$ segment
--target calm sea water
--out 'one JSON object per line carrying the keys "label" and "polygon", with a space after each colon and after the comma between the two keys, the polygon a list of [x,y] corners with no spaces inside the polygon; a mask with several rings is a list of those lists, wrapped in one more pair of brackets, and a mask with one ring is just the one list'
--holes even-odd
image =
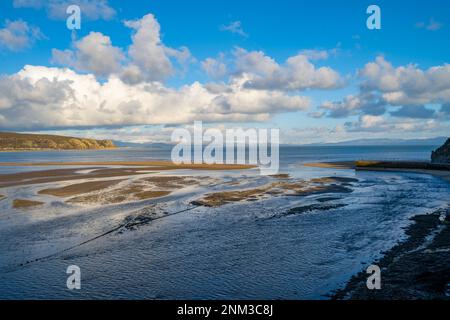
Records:
{"label": "calm sea water", "polygon": [[[436,146],[354,146],[350,147],[346,146],[327,147],[313,146],[280,146],[280,166],[285,167],[298,163],[317,161],[347,161],[364,159],[369,160],[410,160],[429,161],[431,152],[438,147]],[[0,153],[0,162],[49,162],[100,161],[137,161],[160,160],[170,160],[171,154],[171,148],[167,146],[147,148],[124,148],[116,150],[74,151],[55,151],[33,152],[16,152]],[[0,173],[11,170],[11,168],[4,167],[0,169]],[[30,170],[29,166],[26,170]]]}
{"label": "calm sea water", "polygon": [[[282,147],[280,151],[282,171],[301,179],[333,175],[358,178],[351,194],[333,194],[334,200],[329,203],[346,205],[337,209],[286,216],[282,215],[291,208],[317,203],[318,196],[271,198],[257,202],[232,204],[217,208],[198,208],[188,211],[189,203],[203,193],[224,190],[220,183],[207,189],[188,190],[160,201],[151,200],[136,204],[127,204],[98,207],[71,207],[55,199],[42,209],[25,212],[12,211],[5,202],[0,204],[0,299],[95,299],[99,298],[198,299],[326,299],[332,291],[344,285],[353,274],[361,270],[404,237],[403,228],[410,223],[409,217],[447,205],[450,198],[450,185],[441,179],[424,174],[385,172],[355,172],[351,170],[324,169],[303,167],[301,163],[315,161],[341,161],[362,159],[403,160],[427,160],[433,147],[427,146],[415,147]],[[124,149],[112,151],[14,153],[0,153],[0,161],[16,162],[41,161],[104,161],[169,159],[170,149]],[[173,214],[154,221],[133,231],[111,233],[83,245],[76,245],[112,229],[137,210],[153,205],[158,210]],[[208,177],[231,178],[258,184],[267,181],[253,172],[208,172]],[[66,288],[66,267],[77,264],[82,270],[82,290],[72,292]],[[35,194],[38,188],[31,186],[1,191],[22,196]],[[189,172],[185,174],[205,176],[205,172]],[[5,172],[22,169],[0,168]],[[38,259],[24,266],[20,264]]]}

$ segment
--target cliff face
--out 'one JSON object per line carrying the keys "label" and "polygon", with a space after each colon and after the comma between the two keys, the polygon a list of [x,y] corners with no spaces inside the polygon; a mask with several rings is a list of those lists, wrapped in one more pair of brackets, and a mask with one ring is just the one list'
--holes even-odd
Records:
{"label": "cliff face", "polygon": [[443,146],[432,152],[431,159],[432,163],[450,164],[450,137]]}
{"label": "cliff face", "polygon": [[52,135],[28,134],[7,133],[0,132],[0,150],[41,150],[45,149],[66,150],[86,150],[105,149],[116,148],[113,142],[109,140],[99,140],[80,138],[68,137]]}

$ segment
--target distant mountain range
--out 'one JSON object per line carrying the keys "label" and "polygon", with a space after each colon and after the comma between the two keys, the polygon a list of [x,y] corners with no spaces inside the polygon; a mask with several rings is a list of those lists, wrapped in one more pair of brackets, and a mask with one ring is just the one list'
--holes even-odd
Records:
{"label": "distant mountain range", "polygon": [[421,139],[359,139],[340,142],[332,143],[322,143],[308,144],[308,146],[413,146],[420,145],[439,146],[445,143],[448,137],[435,137],[437,138]]}
{"label": "distant mountain range", "polygon": [[[302,144],[302,146],[413,146],[417,145],[436,146],[441,146],[449,138],[445,137],[435,137],[437,138],[421,139],[359,139],[340,142],[332,143],[322,143],[306,144]],[[173,144],[165,143],[137,143],[118,141],[112,141],[118,147],[143,148],[141,147],[156,148],[169,148],[173,146]]]}
{"label": "distant mountain range", "polygon": [[[151,142],[145,143],[139,143],[127,142],[116,140],[100,140],[41,134],[28,134],[4,132],[0,132],[0,151],[11,150],[40,150],[44,149],[67,150],[104,149],[116,148],[116,147],[165,149],[172,148],[175,144],[165,143],[155,143]],[[448,137],[438,137],[426,139],[361,139],[332,143],[324,143],[304,144],[300,146],[414,146],[419,145],[434,146],[438,147],[445,143]]]}

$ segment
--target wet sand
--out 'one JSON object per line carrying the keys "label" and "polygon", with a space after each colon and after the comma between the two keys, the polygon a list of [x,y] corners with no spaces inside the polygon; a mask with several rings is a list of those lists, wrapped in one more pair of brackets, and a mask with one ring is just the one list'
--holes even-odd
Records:
{"label": "wet sand", "polygon": [[66,202],[74,204],[116,204],[126,202],[137,201],[162,197],[169,195],[176,190],[197,185],[210,179],[206,177],[201,177],[195,178],[187,176],[153,176],[130,181],[115,188],[107,188],[101,189],[94,193],[84,192],[78,196],[73,197],[67,200]]}
{"label": "wet sand", "polygon": [[[195,178],[182,176],[153,176],[137,179],[131,179],[127,178],[147,174],[157,174],[162,171],[181,170],[242,170],[255,168],[255,166],[246,165],[198,164],[186,164],[179,165],[166,161],[154,161],[150,162],[80,162],[58,163],[54,162],[38,163],[0,163],[0,166],[77,166],[77,168],[66,168],[6,174],[0,174],[0,188],[32,185],[48,183],[69,182],[73,180],[94,180],[85,182],[76,183],[59,187],[47,188],[38,191],[38,195],[47,195],[66,198],[66,202],[74,204],[115,204],[130,201],[137,201],[167,196],[175,190],[185,187],[203,184],[201,180],[207,181],[212,179],[208,177],[199,177]],[[40,201],[18,199],[11,204],[15,208],[22,208],[45,204]],[[130,180],[116,189],[115,186],[126,180]],[[122,176],[127,179],[104,180]]]}
{"label": "wet sand", "polygon": [[101,190],[115,185],[126,180],[107,180],[105,181],[93,181],[82,183],[69,185],[64,187],[48,189],[41,190],[37,193],[40,194],[51,195],[61,197],[65,197],[78,195],[95,191]]}
{"label": "wet sand", "polygon": [[281,173],[280,174],[272,175],[271,176],[272,178],[281,179],[289,179],[290,177],[290,175],[289,174]]}
{"label": "wet sand", "polygon": [[428,162],[408,161],[372,161],[363,160],[354,162],[357,169],[370,168],[374,168],[397,169],[411,169],[422,170],[443,171],[450,171],[450,164],[436,164]]}
{"label": "wet sand", "polygon": [[243,190],[224,192],[220,192],[208,194],[200,200],[193,201],[192,204],[197,205],[208,207],[218,207],[224,205],[228,203],[237,202],[247,200],[251,200],[249,199],[256,200],[262,196],[268,191],[269,187],[265,186],[267,187],[253,189]]}
{"label": "wet sand", "polygon": [[[57,169],[63,171],[47,170],[43,172],[53,172],[54,177],[47,177],[41,172],[31,172],[15,177],[19,183],[27,184],[31,181],[34,185],[39,179],[54,178],[84,179],[92,175],[93,178],[103,177],[120,176],[130,176],[129,183],[117,185],[111,181],[118,181],[117,184],[124,180],[102,180],[79,183],[74,182],[70,185],[57,188],[47,189],[47,193],[38,193],[62,197],[65,201],[75,204],[93,203],[98,204],[120,203],[124,202],[163,197],[181,188],[211,183],[215,183],[211,177],[202,177],[178,176],[176,172],[171,171],[172,176],[152,174],[142,177],[133,175],[140,175],[150,167],[144,166],[137,168],[102,168],[87,166],[87,168],[67,169]],[[327,177],[304,180],[295,179],[284,173],[270,177],[267,184],[259,187],[248,188],[250,177],[243,178],[247,187],[232,187],[236,189],[242,189],[207,194],[198,201],[199,205],[215,207],[241,201],[258,201],[264,197],[291,196],[303,196],[325,194],[318,200],[318,204],[303,203],[302,197],[295,207],[281,213],[285,215],[296,215],[316,211],[332,210],[347,205],[342,203],[326,203],[338,199],[332,196],[339,193],[352,192],[351,184],[358,181],[357,179],[341,177]],[[153,210],[145,208],[140,215],[124,223],[123,228],[136,228],[159,217]],[[435,250],[433,246],[427,247],[429,258],[431,252],[435,255],[439,255],[448,250],[445,245],[438,245]],[[30,208],[42,204],[41,202],[17,199],[21,205],[29,203],[22,208]],[[438,276],[442,278],[442,269],[430,269],[437,272],[437,276],[423,276],[428,282],[437,280]],[[400,266],[394,265],[394,269],[399,268],[403,271],[409,267],[406,263]],[[449,244],[448,238],[443,237],[439,242]],[[107,186],[101,184],[109,182],[114,184]],[[230,212],[226,207],[220,212]],[[351,298],[359,298],[356,292]],[[430,218],[434,227],[435,218]],[[151,173],[157,173],[152,166]],[[439,229],[431,229],[431,234]],[[167,212],[160,213],[162,217]],[[430,261],[428,266],[434,266]],[[86,173],[79,173],[80,169]],[[441,286],[440,281],[437,287]],[[154,202],[159,204],[159,200]]]}
{"label": "wet sand", "polygon": [[172,192],[170,191],[166,191],[162,190],[164,191],[145,191],[138,193],[135,194],[135,195],[139,200],[143,200],[148,199],[157,198],[169,195]]}
{"label": "wet sand", "polygon": [[436,210],[428,215],[417,215],[411,218],[415,222],[406,229],[407,239],[389,250],[380,260],[373,262],[381,268],[381,290],[368,290],[366,284],[368,275],[364,269],[352,278],[343,289],[339,290],[333,295],[333,299],[374,300],[425,300],[437,299],[450,300],[450,208]]}
{"label": "wet sand", "polygon": [[430,174],[441,178],[449,182],[450,182],[450,165],[445,165],[433,164],[426,162],[395,161],[356,161],[354,162],[337,162],[315,163],[305,163],[304,166],[309,167],[325,168],[344,169],[353,169],[363,171],[377,171],[408,172]]}
{"label": "wet sand", "polygon": [[450,166],[445,165],[439,166],[431,166],[427,164],[423,165],[420,164],[414,165],[414,163],[402,162],[367,162],[357,161],[356,164],[356,170],[364,171],[377,171],[408,172],[428,174],[436,176],[450,182]]}
{"label": "wet sand", "polygon": [[39,201],[35,201],[23,199],[14,199],[12,204],[12,208],[17,209],[25,209],[34,207],[39,206],[44,204],[44,203]]}
{"label": "wet sand", "polygon": [[[382,258],[372,263],[381,267],[381,290],[368,290],[366,284],[368,274],[363,270],[351,278],[344,288],[335,292],[331,298],[336,299],[365,300],[406,300],[429,299],[450,299],[450,207],[443,209],[439,209],[427,215],[417,215],[410,219],[415,222],[406,229],[407,239],[400,243],[384,254]],[[348,169],[371,171],[410,172],[434,175],[450,182],[450,165],[438,165],[425,162],[391,161],[358,161],[345,165],[341,163],[312,163],[305,166],[325,168]]]}
{"label": "wet sand", "polygon": [[310,180],[310,181],[314,183],[347,183],[358,182],[358,179],[352,178],[342,177],[338,177],[332,176],[334,177],[330,177],[314,178]]}
{"label": "wet sand", "polygon": [[403,172],[420,173],[425,174],[429,174],[434,176],[439,177],[449,182],[450,182],[450,171],[446,172],[447,171],[435,170],[415,169],[407,169],[387,168],[375,168],[377,167],[369,168],[364,168],[360,167],[362,168],[357,168],[357,170],[364,171],[374,171],[395,172],[399,172],[399,171]]}
{"label": "wet sand", "polygon": [[239,170],[255,168],[258,166],[252,165],[228,164],[176,164],[170,161],[135,161],[137,162],[129,161],[116,161],[118,162],[111,161],[106,162],[22,162],[0,162],[0,166],[118,166],[141,167],[156,167],[160,170],[179,169],[211,170]]}
{"label": "wet sand", "polygon": [[162,197],[168,195],[173,191],[169,190],[146,190],[144,186],[133,183],[132,184],[119,188],[102,192],[90,194],[85,194],[71,198],[66,201],[67,203],[78,204],[116,204],[126,202],[136,201],[154,198]]}
{"label": "wet sand", "polygon": [[[242,165],[208,165],[204,164],[200,165],[168,165],[169,162],[163,162],[167,165],[161,166],[148,167],[146,162],[139,165],[132,161],[127,163],[134,166],[117,168],[108,168],[96,167],[96,165],[119,165],[117,164],[125,165],[125,162],[95,163],[75,163],[65,163],[64,166],[70,165],[85,166],[81,168],[57,169],[38,171],[7,174],[0,175],[0,188],[23,185],[39,184],[43,183],[67,181],[80,179],[103,178],[107,178],[138,175],[146,173],[174,170],[188,169],[197,170],[242,170],[254,168],[254,166]],[[79,173],[83,170],[91,170],[87,173]],[[56,164],[48,163],[42,166],[50,166]],[[153,162],[154,165],[162,162]],[[28,164],[34,166],[39,164]],[[0,166],[7,164],[1,163]]]}
{"label": "wet sand", "polygon": [[185,176],[153,176],[149,177],[140,179],[140,181],[146,182],[150,183],[156,187],[161,188],[180,188],[184,186],[191,186],[199,183],[199,179],[206,179],[209,177],[199,177],[197,178]]}
{"label": "wet sand", "polygon": [[209,207],[218,207],[230,203],[244,201],[256,201],[264,197],[283,196],[304,196],[333,193],[349,193],[353,191],[350,187],[352,182],[357,182],[358,179],[338,177],[329,177],[307,180],[296,180],[286,181],[284,175],[280,180],[257,188],[237,190],[222,192],[211,193],[207,194],[202,198],[193,202],[193,204]]}
{"label": "wet sand", "polygon": [[50,195],[63,198],[69,198],[65,202],[76,204],[115,204],[130,201],[136,201],[157,198],[166,196],[170,194],[175,190],[190,186],[198,185],[201,181],[205,181],[208,177],[201,177],[195,178],[187,176],[155,176],[151,177],[141,178],[122,183],[128,179],[91,181],[87,182],[73,184],[58,188],[42,189],[38,194]]}
{"label": "wet sand", "polygon": [[348,162],[324,162],[310,163],[306,163],[302,164],[303,166],[308,167],[326,168],[343,169],[354,169],[355,167],[355,162],[351,161],[346,161]]}
{"label": "wet sand", "polygon": [[108,178],[124,176],[129,176],[141,174],[139,169],[133,168],[96,168],[88,167],[82,169],[87,170],[94,170],[88,173],[79,173],[80,168],[46,170],[30,172],[23,172],[8,174],[4,174],[0,175],[0,188],[7,187],[37,184],[55,182],[69,181],[82,179],[103,178]]}

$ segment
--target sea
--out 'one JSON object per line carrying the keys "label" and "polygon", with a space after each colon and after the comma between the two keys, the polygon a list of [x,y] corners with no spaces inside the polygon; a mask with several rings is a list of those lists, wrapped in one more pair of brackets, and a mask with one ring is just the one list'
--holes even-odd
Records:
{"label": "sea", "polygon": [[[298,197],[269,197],[258,201],[232,203],[217,208],[193,207],[189,204],[203,194],[231,189],[220,182],[208,187],[187,189],[164,198],[130,203],[95,206],[70,206],[57,198],[48,198],[46,205],[37,209],[23,211],[11,209],[10,199],[36,196],[40,186],[33,185],[0,189],[0,193],[9,197],[0,202],[0,299],[295,299],[329,299],[335,290],[343,287],[353,275],[366,268],[406,236],[404,231],[413,215],[430,213],[449,204],[450,184],[440,178],[426,174],[401,172],[371,172],[342,169],[307,167],[304,163],[364,160],[393,160],[428,161],[434,146],[281,146],[280,151],[280,173],[288,173],[294,180],[333,176],[355,178],[351,193],[329,195],[331,203],[339,205],[330,210],[314,210],[297,214],[283,214],[293,208],[315,204],[322,195]],[[170,159],[170,147],[148,147],[92,151],[0,152],[0,162],[15,162],[147,161]],[[268,182],[256,170],[233,171],[198,171],[160,172],[167,175],[180,174],[240,182],[243,187],[254,187]],[[126,219],[144,207],[162,212],[162,216],[132,230],[114,230]],[[80,289],[68,289],[69,266],[78,266],[80,271]],[[48,169],[50,167],[0,166],[0,174]]]}

